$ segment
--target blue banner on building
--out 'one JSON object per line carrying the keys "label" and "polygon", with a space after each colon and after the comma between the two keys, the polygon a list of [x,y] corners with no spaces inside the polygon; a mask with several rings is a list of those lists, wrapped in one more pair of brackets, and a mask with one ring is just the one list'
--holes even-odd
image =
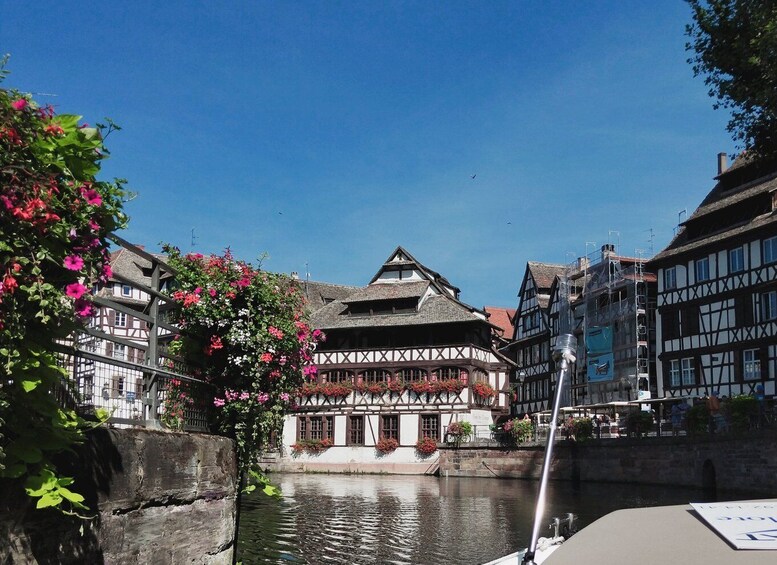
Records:
{"label": "blue banner on building", "polygon": [[586,349],[589,354],[612,353],[612,330],[611,326],[592,326],[587,329],[586,336]]}
{"label": "blue banner on building", "polygon": [[588,355],[587,377],[589,382],[599,382],[610,381],[613,379],[614,363],[614,359],[613,354],[610,352],[597,355]]}

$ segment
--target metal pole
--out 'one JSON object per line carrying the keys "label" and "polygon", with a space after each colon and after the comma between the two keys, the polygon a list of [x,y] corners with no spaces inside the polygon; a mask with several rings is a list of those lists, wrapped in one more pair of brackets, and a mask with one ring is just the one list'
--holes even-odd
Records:
{"label": "metal pole", "polygon": [[556,385],[548,436],[545,451],[539,489],[535,506],[535,512],[531,538],[529,547],[522,561],[523,565],[535,565],[534,557],[536,552],[540,526],[545,510],[546,494],[556,430],[556,425],[562,397],[564,379],[569,371],[569,364],[575,361],[576,345],[576,338],[570,334],[561,334],[557,338],[553,353],[554,360],[560,364]]}

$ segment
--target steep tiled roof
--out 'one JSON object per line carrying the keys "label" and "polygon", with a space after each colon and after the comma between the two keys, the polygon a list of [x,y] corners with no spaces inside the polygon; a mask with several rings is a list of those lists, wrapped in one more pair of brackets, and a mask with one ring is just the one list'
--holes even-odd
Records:
{"label": "steep tiled roof", "polygon": [[429,281],[420,281],[416,282],[378,283],[371,284],[363,288],[356,290],[341,301],[348,304],[352,303],[409,298],[419,298],[424,295],[430,284]]}
{"label": "steep tiled roof", "polygon": [[[112,252],[110,260],[113,273],[130,280],[134,284],[150,286],[151,282],[150,269],[151,271],[151,262],[127,249],[121,248],[119,250]],[[166,261],[166,256],[161,254],[151,254],[162,261]],[[118,278],[112,277],[109,280],[116,282]],[[170,275],[163,272],[163,278]]]}
{"label": "steep tiled roof", "polygon": [[342,285],[312,281],[298,281],[307,301],[307,311],[313,312],[332,302],[345,299],[348,295],[359,289],[359,287]]}
{"label": "steep tiled roof", "polygon": [[[769,168],[763,164],[746,164],[733,167],[718,177],[719,181],[680,229],[668,246],[651,259],[651,263],[667,258],[758,229],[777,224],[777,214],[773,211],[763,211],[760,204],[753,206],[750,217],[742,217],[741,221],[716,228],[716,222],[725,217],[727,208],[731,208],[735,218],[740,216],[742,209],[748,210],[749,200],[768,204],[768,194],[777,191],[777,166],[773,165]],[[709,226],[709,229],[693,238],[693,226]],[[742,181],[740,185],[735,184],[738,179]]]}
{"label": "steep tiled roof", "polygon": [[347,306],[339,300],[323,307],[311,315],[311,326],[324,330],[333,329],[371,327],[412,326],[443,323],[484,321],[458,302],[445,295],[436,295],[428,298],[417,312],[398,314],[347,315]]}
{"label": "steep tiled roof", "polygon": [[498,307],[486,306],[485,311],[490,315],[489,322],[498,328],[500,335],[511,335],[513,330],[513,323],[516,311],[516,309]]}
{"label": "steep tiled roof", "polygon": [[533,261],[529,261],[527,265],[537,286],[538,290],[542,289],[549,290],[556,276],[563,276],[566,270],[565,265],[543,263]]}

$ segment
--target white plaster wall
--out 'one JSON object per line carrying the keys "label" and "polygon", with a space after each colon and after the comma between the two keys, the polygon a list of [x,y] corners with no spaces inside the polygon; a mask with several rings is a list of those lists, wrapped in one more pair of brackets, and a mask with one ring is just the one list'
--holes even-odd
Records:
{"label": "white plaster wall", "polygon": [[402,414],[400,417],[399,429],[400,439],[400,445],[414,445],[418,439],[419,419],[419,414]]}

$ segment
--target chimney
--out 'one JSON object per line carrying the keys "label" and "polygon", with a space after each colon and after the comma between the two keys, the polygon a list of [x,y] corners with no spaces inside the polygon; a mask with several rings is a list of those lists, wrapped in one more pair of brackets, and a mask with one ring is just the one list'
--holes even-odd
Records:
{"label": "chimney", "polygon": [[718,175],[722,174],[728,169],[727,162],[727,154],[724,152],[722,152],[717,154],[718,171]]}
{"label": "chimney", "polygon": [[577,266],[579,271],[581,271],[586,270],[589,266],[589,259],[586,257],[578,257],[577,262]]}
{"label": "chimney", "polygon": [[298,272],[294,271],[292,272],[291,273],[291,278],[294,280],[299,280],[299,277]]}
{"label": "chimney", "polygon": [[615,254],[615,245],[608,243],[601,246],[601,255],[603,260]]}

